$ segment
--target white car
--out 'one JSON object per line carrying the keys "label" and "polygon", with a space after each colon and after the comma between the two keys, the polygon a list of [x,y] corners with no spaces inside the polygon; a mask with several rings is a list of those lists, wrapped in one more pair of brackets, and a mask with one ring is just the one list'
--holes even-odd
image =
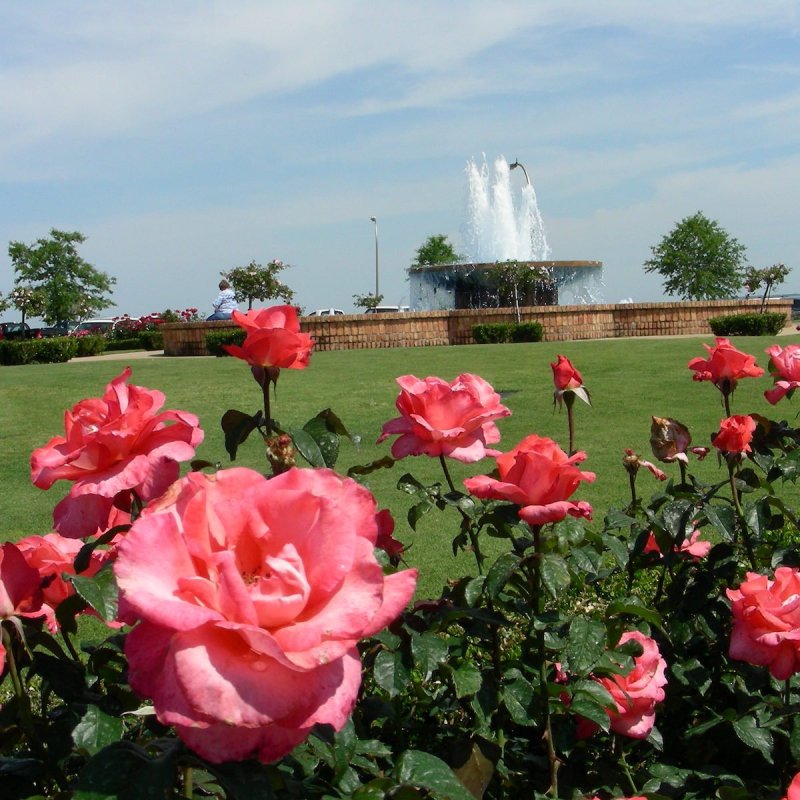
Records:
{"label": "white car", "polygon": [[314,311],[309,313],[308,316],[329,316],[344,315],[344,311],[340,309],[334,308],[326,308],[322,309],[318,309]]}
{"label": "white car", "polygon": [[364,313],[368,314],[389,313],[404,313],[409,311],[409,306],[385,305],[380,305],[373,308],[368,308]]}
{"label": "white car", "polygon": [[91,334],[104,334],[111,330],[115,322],[114,318],[91,318],[82,321],[69,332],[71,336]]}

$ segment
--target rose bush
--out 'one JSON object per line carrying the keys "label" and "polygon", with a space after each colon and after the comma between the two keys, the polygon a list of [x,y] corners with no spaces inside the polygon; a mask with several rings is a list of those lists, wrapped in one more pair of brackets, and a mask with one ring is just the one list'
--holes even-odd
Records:
{"label": "rose bush", "polygon": [[232,469],[210,476],[191,474],[173,486],[166,496],[146,510],[122,542],[114,566],[127,618],[139,621],[126,641],[131,687],[153,701],[159,720],[172,726],[192,748],[213,763],[255,756],[265,762],[278,759],[307,737],[314,724],[327,723],[340,730],[351,714],[361,680],[357,641],[376,633],[396,618],[414,593],[416,570],[407,570],[386,576],[372,554],[379,534],[375,501],[366,489],[329,471],[291,470],[269,480],[248,469]]}

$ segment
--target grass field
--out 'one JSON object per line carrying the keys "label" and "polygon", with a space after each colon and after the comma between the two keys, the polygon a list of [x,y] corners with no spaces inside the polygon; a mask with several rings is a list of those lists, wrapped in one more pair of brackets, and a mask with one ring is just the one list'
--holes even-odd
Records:
{"label": "grass field", "polygon": [[[299,426],[323,408],[332,407],[359,442],[343,444],[338,467],[341,471],[389,454],[390,441],[375,445],[383,423],[395,415],[396,375],[437,376],[450,380],[465,370],[481,375],[502,393],[514,416],[498,422],[503,438],[499,449],[509,449],[530,432],[551,437],[567,447],[566,415],[553,410],[551,361],[561,352],[574,362],[592,395],[593,407],[576,402],[576,445],[589,455],[582,468],[598,473],[594,485],[583,484],[574,497],[592,502],[599,523],[608,505],[624,506],[628,498],[628,479],[620,461],[626,446],[649,458],[650,415],[676,417],[691,429],[695,444],[707,445],[723,414],[719,393],[711,384],[693,382],[686,366],[689,359],[706,354],[701,342],[713,343],[713,337],[639,339],[331,352],[316,353],[307,371],[282,371],[272,414],[284,425]],[[253,413],[260,407],[260,391],[243,362],[233,359],[155,357],[128,361],[110,359],[0,368],[0,539],[7,540],[50,531],[52,508],[70,487],[60,483],[45,493],[30,484],[29,459],[32,450],[63,432],[63,411],[82,398],[101,395],[106,383],[130,363],[133,383],[164,391],[166,407],[197,413],[206,434],[197,456],[229,466],[218,419],[230,407]],[[382,507],[391,507],[398,522],[396,534],[411,547],[407,560],[422,568],[421,591],[436,591],[442,580],[471,569],[471,559],[463,557],[455,564],[450,553],[451,533],[457,529],[456,515],[431,513],[411,532],[404,518],[411,499],[395,489],[399,476],[408,471],[425,483],[442,479],[438,461],[417,456],[370,475],[367,481]],[[733,398],[733,412],[792,418],[796,412],[790,401],[772,409],[762,395],[772,382],[766,377],[742,381]],[[735,338],[736,347],[756,356],[758,364],[766,369],[768,338]],[[267,469],[256,438],[243,444],[236,465]],[[488,460],[469,467],[452,461],[454,480],[492,470],[495,462]],[[713,453],[703,464],[692,464],[692,471],[710,481],[722,476]],[[640,495],[658,488],[647,473],[639,475]],[[796,335],[779,339],[782,346],[797,341]],[[677,475],[677,468],[665,465],[668,474]]]}

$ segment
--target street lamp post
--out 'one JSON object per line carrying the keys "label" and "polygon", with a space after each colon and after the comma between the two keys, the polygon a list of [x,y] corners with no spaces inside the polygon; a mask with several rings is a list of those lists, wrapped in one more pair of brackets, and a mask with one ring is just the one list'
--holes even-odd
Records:
{"label": "street lamp post", "polygon": [[374,223],[375,241],[375,296],[379,296],[379,250],[378,229],[377,218],[371,215],[370,220]]}

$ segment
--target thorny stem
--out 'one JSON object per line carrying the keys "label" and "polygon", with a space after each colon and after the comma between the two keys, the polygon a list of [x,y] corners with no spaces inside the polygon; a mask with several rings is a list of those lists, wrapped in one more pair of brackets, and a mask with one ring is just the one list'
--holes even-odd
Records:
{"label": "thorny stem", "polygon": [[189,765],[184,765],[183,770],[183,798],[191,798],[193,795],[193,768]]}
{"label": "thorny stem", "polygon": [[638,789],[631,774],[629,766],[625,757],[624,743],[619,735],[616,735],[614,739],[615,749],[619,757],[619,761],[622,767],[625,776],[628,782],[631,793],[635,795],[638,791]]}
{"label": "thorny stem", "polygon": [[564,400],[567,410],[569,442],[569,449],[568,453],[571,457],[575,452],[575,438],[574,421],[573,408],[575,396],[573,392],[566,392],[564,396]]}
{"label": "thorny stem", "polygon": [[[476,532],[475,532],[467,514],[460,507],[459,509],[462,519],[469,523],[467,529],[473,551],[475,556],[478,574],[483,575],[483,566],[485,558],[481,550]],[[449,489],[454,493],[458,493],[451,476],[444,455],[440,453],[439,458]]]}
{"label": "thorny stem", "polygon": [[684,461],[679,461],[680,476],[681,480],[681,484],[685,484],[687,481],[687,465]]}
{"label": "thorny stem", "polygon": [[269,436],[272,431],[272,426],[269,391],[270,384],[269,380],[265,380],[262,385],[264,408],[266,431],[266,435]]}
{"label": "thorny stem", "polygon": [[742,533],[742,537],[750,564],[753,571],[757,570],[756,560],[751,541],[749,529],[745,520],[738,490],[736,486],[736,471],[732,458],[728,458],[729,479],[732,497],[736,514]]}

